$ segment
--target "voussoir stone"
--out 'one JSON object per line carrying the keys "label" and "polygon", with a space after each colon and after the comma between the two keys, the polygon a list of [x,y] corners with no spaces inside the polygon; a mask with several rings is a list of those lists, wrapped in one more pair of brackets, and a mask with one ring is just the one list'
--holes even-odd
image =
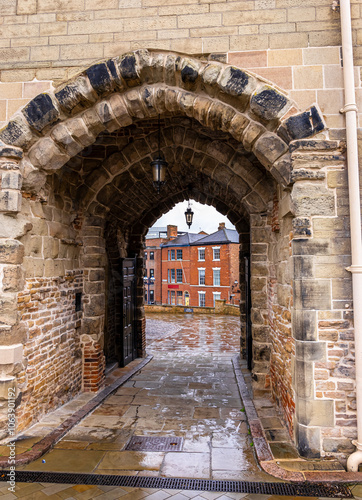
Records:
{"label": "voussoir stone", "polygon": [[181,79],[183,83],[187,86],[187,88],[193,87],[197,80],[199,76],[200,70],[202,66],[198,61],[186,58],[182,60],[180,68],[181,74]]}
{"label": "voussoir stone", "polygon": [[269,169],[273,163],[285,153],[288,151],[288,147],[286,143],[280,139],[277,135],[270,132],[267,132],[260,136],[257,140],[252,148],[255,155],[264,166]]}
{"label": "voussoir stone", "polygon": [[65,122],[66,127],[71,135],[75,140],[79,141],[82,146],[86,147],[92,144],[95,140],[95,136],[90,132],[85,124],[84,120],[81,118],[73,118]]}
{"label": "voussoir stone", "polygon": [[250,103],[250,108],[256,115],[265,120],[272,120],[283,116],[291,105],[289,99],[283,94],[272,87],[267,85],[264,85],[253,93]]}
{"label": "voussoir stone", "polygon": [[47,171],[57,170],[63,166],[71,157],[67,154],[63,153],[60,149],[55,143],[53,139],[49,137],[46,137],[41,139],[30,149],[29,154],[29,158],[32,164],[36,167],[40,167]]}
{"label": "voussoir stone", "polygon": [[265,128],[260,124],[256,122],[251,121],[247,126],[245,129],[242,140],[244,148],[248,151],[251,151],[254,143],[258,138],[259,136],[265,132]]}
{"label": "voussoir stone", "polygon": [[[28,146],[33,138],[33,134],[30,129],[29,125],[25,119],[24,115],[22,113],[18,113],[12,117],[12,118],[7,124],[0,132],[0,140],[6,144],[16,146],[22,148]],[[0,143],[0,152],[2,148]]]}
{"label": "voussoir stone", "polygon": [[39,132],[41,132],[47,125],[51,125],[58,120],[60,114],[55,102],[50,94],[46,93],[42,93],[37,96],[28,103],[22,110],[22,112],[30,126]]}
{"label": "voussoir stone", "polygon": [[245,106],[247,105],[250,96],[256,86],[256,82],[255,78],[242,70],[238,68],[232,66],[228,66],[223,72],[218,82],[219,87],[221,91],[230,95],[240,97],[240,102]]}
{"label": "voussoir stone", "polygon": [[99,63],[93,65],[86,70],[86,73],[93,88],[99,96],[100,95],[112,91],[114,87],[114,82],[106,63]]}
{"label": "voussoir stone", "polygon": [[50,135],[56,143],[60,144],[70,156],[74,156],[80,152],[83,149],[81,145],[74,140],[64,123],[60,123],[54,127]]}
{"label": "voussoir stone", "polygon": [[61,108],[70,113],[71,112],[76,110],[80,107],[85,108],[97,101],[97,94],[90,84],[89,80],[85,75],[80,75],[73,81],[69,83],[55,93],[55,96]]}
{"label": "voussoir stone", "polygon": [[279,135],[288,141],[310,137],[325,129],[325,124],[318,110],[314,105],[310,109],[304,112],[290,117],[279,127],[278,132]]}
{"label": "voussoir stone", "polygon": [[136,86],[140,84],[140,79],[138,71],[136,55],[134,53],[130,53],[122,56],[119,61],[119,69],[121,76],[128,86],[132,87]]}

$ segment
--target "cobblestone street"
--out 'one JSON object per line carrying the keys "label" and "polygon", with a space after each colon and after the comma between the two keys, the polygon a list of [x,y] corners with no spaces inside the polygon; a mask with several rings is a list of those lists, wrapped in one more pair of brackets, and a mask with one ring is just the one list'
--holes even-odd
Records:
{"label": "cobblestone street", "polygon": [[[239,351],[239,319],[235,317],[181,315],[177,316],[153,315],[147,319],[147,352],[155,357],[150,362],[59,441],[51,451],[41,458],[19,469],[34,471],[49,471],[148,476],[196,478],[271,482],[280,481],[262,471],[257,463],[243,405],[239,394],[231,359]],[[163,500],[172,496],[175,500],[228,498],[258,500],[289,498],[267,495],[165,490],[102,486],[31,484],[18,484],[15,495],[3,487],[0,492],[4,500],[19,498],[30,499],[60,498],[139,499],[148,497],[153,500]],[[30,429],[19,444],[25,450],[65,419],[68,414],[79,406],[79,401],[73,401],[49,415]],[[133,436],[183,438],[180,451],[139,451],[125,449]],[[82,395],[79,400],[84,404],[89,395]]]}

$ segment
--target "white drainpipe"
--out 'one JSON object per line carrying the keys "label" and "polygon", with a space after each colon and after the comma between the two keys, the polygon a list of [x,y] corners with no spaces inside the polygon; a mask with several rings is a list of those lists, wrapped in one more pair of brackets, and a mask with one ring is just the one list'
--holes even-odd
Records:
{"label": "white drainpipe", "polygon": [[350,0],[340,0],[341,30],[342,40],[343,65],[345,105],[342,111],[345,115],[346,121],[346,130],[348,177],[350,217],[351,249],[352,264],[348,269],[352,274],[355,345],[356,387],[357,407],[357,441],[352,441],[357,449],[347,460],[347,471],[357,472],[359,466],[362,462],[362,250],[361,227],[361,215],[359,181],[357,129],[357,108],[355,100],[354,71]]}

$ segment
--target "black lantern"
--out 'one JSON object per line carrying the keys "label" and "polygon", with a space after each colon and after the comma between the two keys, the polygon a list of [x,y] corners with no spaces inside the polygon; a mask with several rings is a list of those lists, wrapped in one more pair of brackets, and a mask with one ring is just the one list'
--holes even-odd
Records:
{"label": "black lantern", "polygon": [[186,224],[187,222],[188,227],[190,228],[192,224],[194,212],[192,211],[190,201],[188,203],[188,207],[185,212]]}
{"label": "black lantern", "polygon": [[160,114],[158,120],[158,152],[156,157],[150,164],[152,168],[153,180],[153,184],[158,194],[161,188],[165,182],[165,178],[166,170],[168,163],[165,159],[160,149]]}

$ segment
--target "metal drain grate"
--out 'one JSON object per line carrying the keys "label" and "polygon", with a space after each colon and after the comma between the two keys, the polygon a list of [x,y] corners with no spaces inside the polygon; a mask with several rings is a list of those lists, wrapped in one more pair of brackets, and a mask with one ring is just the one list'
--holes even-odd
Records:
{"label": "metal drain grate", "polygon": [[[286,496],[300,496],[332,498],[353,498],[351,491],[344,485],[335,484],[307,483],[269,483],[219,480],[171,478],[127,476],[47,472],[16,471],[16,481],[28,483],[46,483],[69,484],[122,486],[126,487],[204,491],[213,491]],[[0,481],[8,481],[11,471],[1,471],[0,476]]]}
{"label": "metal drain grate", "polygon": [[181,451],[183,441],[183,437],[160,437],[152,436],[154,437],[142,436],[133,436],[126,447],[126,450],[141,451],[155,451],[160,452],[177,451]]}

